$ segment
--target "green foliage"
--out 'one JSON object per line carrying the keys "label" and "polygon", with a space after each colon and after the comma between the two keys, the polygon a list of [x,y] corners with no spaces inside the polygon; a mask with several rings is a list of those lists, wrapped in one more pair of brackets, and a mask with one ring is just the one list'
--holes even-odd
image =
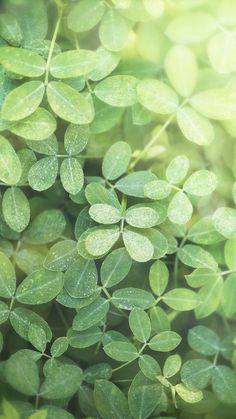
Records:
{"label": "green foliage", "polygon": [[236,8],[234,0],[2,0],[0,17],[0,380],[0,419],[112,419],[190,419],[234,419],[236,399],[236,351],[235,346],[236,300],[236,172],[235,167],[236,105],[235,84],[236,58]]}

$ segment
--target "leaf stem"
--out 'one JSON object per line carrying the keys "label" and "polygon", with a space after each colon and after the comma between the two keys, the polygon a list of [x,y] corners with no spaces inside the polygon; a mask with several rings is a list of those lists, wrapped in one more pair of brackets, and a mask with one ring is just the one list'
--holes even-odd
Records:
{"label": "leaf stem", "polygon": [[59,11],[58,17],[53,35],[51,42],[49,51],[46,64],[45,73],[45,78],[44,82],[45,86],[47,86],[49,77],[49,73],[50,65],[54,49],[58,33],[62,17],[62,8],[60,8]]}

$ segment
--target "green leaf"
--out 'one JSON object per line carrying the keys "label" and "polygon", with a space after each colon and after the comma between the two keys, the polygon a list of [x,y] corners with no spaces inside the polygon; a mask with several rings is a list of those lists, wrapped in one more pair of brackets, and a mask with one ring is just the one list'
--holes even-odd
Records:
{"label": "green leaf", "polygon": [[65,274],[64,287],[71,297],[80,298],[84,298],[88,297],[92,295],[96,289],[97,282],[98,276],[97,270],[94,261],[85,260],[85,259],[80,258],[74,262],[67,270]]}
{"label": "green leaf", "polygon": [[121,206],[118,200],[117,196],[115,192],[107,189],[102,185],[98,183],[90,183],[86,188],[85,192],[86,198],[91,205],[98,204],[107,204],[115,207],[121,210]]}
{"label": "green leaf", "polygon": [[7,321],[10,313],[10,311],[7,304],[1,301],[0,302],[0,324],[1,324]]}
{"label": "green leaf", "polygon": [[165,70],[167,74],[169,80],[176,91],[178,93],[182,96],[188,98],[193,92],[195,88],[197,82],[198,76],[198,67],[196,59],[194,54],[191,49],[182,45],[174,45],[168,52],[166,56],[165,63]]}
{"label": "green leaf", "polygon": [[116,285],[122,281],[128,274],[132,265],[132,260],[127,252],[125,248],[114,249],[109,255],[107,255],[102,264],[100,272],[102,285],[108,288],[112,287]]}
{"label": "green leaf", "polygon": [[111,382],[104,380],[99,380],[95,382],[94,397],[95,405],[99,413],[103,419],[110,419],[111,417],[114,419],[130,419],[131,417],[128,406],[128,403],[123,393],[116,385]]}
{"label": "green leaf", "polygon": [[66,152],[71,155],[75,154],[79,154],[86,146],[88,142],[90,134],[90,129],[88,125],[84,125],[80,126],[73,124],[69,124],[67,127],[65,134],[64,140],[64,144]]}
{"label": "green leaf", "polygon": [[175,332],[169,331],[165,331],[156,335],[150,340],[149,344],[148,344],[151,350],[162,352],[168,352],[173,350],[180,344],[181,340],[181,339],[180,335]]}
{"label": "green leaf", "polygon": [[5,399],[3,397],[2,401],[1,406],[4,416],[5,419],[20,419],[20,417],[17,411],[13,405]]}
{"label": "green leaf", "polygon": [[203,196],[211,194],[216,188],[217,186],[217,178],[215,174],[207,170],[200,170],[198,171],[193,173],[185,182],[183,186],[183,188],[187,193],[198,196]]}
{"label": "green leaf", "polygon": [[74,50],[63,52],[55,56],[52,60],[50,66],[50,72],[53,77],[61,79],[80,76],[85,75],[89,73],[95,69],[97,61],[96,58],[96,53],[93,51],[82,49],[78,50]]}
{"label": "green leaf", "polygon": [[101,19],[105,11],[105,7],[104,3],[100,0],[91,0],[89,4],[86,0],[82,0],[82,1],[74,5],[70,11],[68,17],[68,26],[72,31],[79,32],[85,32],[93,28]]}
{"label": "green leaf", "polygon": [[197,94],[190,99],[190,103],[194,109],[207,118],[217,120],[226,120],[235,119],[236,115],[236,97],[233,91],[229,89],[223,88],[213,88],[215,89],[205,90]]}
{"label": "green leaf", "polygon": [[12,146],[8,140],[4,137],[0,135],[0,147],[1,151],[0,158],[0,179],[7,184],[13,185],[17,183],[20,179],[22,173],[22,169],[20,161]]}
{"label": "green leaf", "polygon": [[25,395],[31,396],[35,396],[38,392],[40,383],[39,376],[38,368],[36,363],[25,355],[25,354],[20,351],[18,351],[10,357],[6,363],[5,371],[5,375],[8,383],[16,390],[21,393]]}
{"label": "green leaf", "polygon": [[13,90],[7,95],[3,104],[2,111],[2,117],[9,121],[18,121],[25,118],[34,113],[39,106],[42,101],[44,95],[45,89],[44,84],[39,81],[30,81],[23,84]]}
{"label": "green leaf", "polygon": [[11,187],[5,191],[2,202],[2,209],[4,218],[6,222],[9,226],[11,228],[15,231],[20,232],[26,228],[29,223],[30,217],[30,208],[29,203],[27,198],[22,190],[16,187]]}
{"label": "green leaf", "polygon": [[139,372],[134,378],[130,386],[128,394],[128,401],[130,410],[133,418],[137,419],[141,418],[144,419],[149,418],[156,407],[159,403],[161,398],[162,392],[162,387],[160,383],[153,382],[144,376],[142,372]]}
{"label": "green leaf", "polygon": [[80,349],[89,347],[101,341],[103,334],[99,327],[95,326],[93,326],[84,331],[80,332],[72,331],[74,330],[70,329],[69,330],[67,334],[68,342],[71,347]]}
{"label": "green leaf", "polygon": [[213,369],[212,384],[213,391],[217,397],[221,402],[225,404],[229,404],[236,403],[235,386],[236,388],[236,375],[235,371],[226,366],[216,366],[214,370]]}
{"label": "green leaf", "polygon": [[36,141],[40,141],[46,139],[51,136],[54,132],[56,128],[56,121],[53,115],[44,108],[37,108],[36,111],[26,118],[18,122],[11,127],[10,126],[10,131],[16,135],[21,137],[27,140]]}
{"label": "green leaf", "polygon": [[32,244],[44,244],[52,242],[58,239],[63,233],[66,226],[66,220],[61,210],[55,209],[48,209],[50,210],[45,210],[36,216],[35,218],[24,233],[24,240]]}
{"label": "green leaf", "polygon": [[127,195],[141,198],[145,197],[144,192],[145,185],[154,180],[156,180],[156,176],[152,173],[148,171],[136,171],[138,172],[134,172],[127,175],[121,179],[116,183],[115,188],[119,191]]}
{"label": "green leaf", "polygon": [[195,12],[191,12],[181,13],[170,22],[167,27],[166,32],[167,36],[176,44],[188,44],[201,42],[207,39],[215,30],[217,26],[217,21],[209,14],[202,12]]}
{"label": "green leaf", "polygon": [[58,295],[61,290],[63,286],[63,274],[60,272],[55,272],[44,269],[40,269],[33,272],[24,279],[18,287],[16,293],[16,299],[20,302],[24,304],[28,304],[32,305],[43,304],[48,302],[52,300]]}
{"label": "green leaf", "polygon": [[104,157],[102,165],[102,172],[104,177],[109,180],[114,180],[118,178],[126,172],[128,168],[132,155],[132,151],[130,147],[125,141],[120,141],[113,144],[107,151]]}
{"label": "green leaf", "polygon": [[213,224],[217,232],[221,234],[223,236],[229,239],[234,237],[236,234],[236,210],[232,208],[226,207],[221,207],[217,209],[213,215],[212,220],[213,220]]}
{"label": "green leaf", "polygon": [[219,338],[216,333],[207,327],[206,326],[198,325],[191,329],[190,330],[188,334],[188,343],[192,349],[201,354],[209,356],[211,355],[215,355],[220,349],[220,343]]}
{"label": "green leaf", "polygon": [[167,214],[170,221],[175,224],[182,225],[187,223],[191,218],[193,212],[193,208],[191,202],[187,196],[184,192],[180,191],[181,192],[177,192],[171,200],[168,206]]}
{"label": "green leaf", "polygon": [[10,260],[4,253],[0,252],[0,263],[1,267],[0,274],[0,296],[4,298],[9,298],[13,296],[15,292],[16,286],[16,277],[14,268]]}
{"label": "green leaf", "polygon": [[208,268],[213,270],[216,271],[217,267],[217,263],[213,256],[207,251],[199,246],[195,245],[188,244],[184,246],[178,251],[178,256],[181,262],[188,266],[195,268]]}
{"label": "green leaf", "polygon": [[166,177],[169,183],[176,185],[180,184],[184,179],[186,177],[189,170],[190,163],[188,158],[184,155],[180,155],[176,157],[175,157],[169,164],[166,171]]}
{"label": "green leaf", "polygon": [[[223,297],[221,294],[221,306],[226,317],[231,319],[234,315],[236,311],[235,303],[236,289],[236,277],[235,273],[231,273],[226,279],[223,284]],[[222,288],[221,291],[222,293]]]}
{"label": "green leaf", "polygon": [[177,113],[177,121],[180,129],[187,140],[201,146],[207,146],[213,141],[215,136],[214,129],[212,125],[209,120],[198,113],[190,107],[185,106],[185,107],[179,109]]}
{"label": "green leaf", "polygon": [[132,344],[128,342],[122,342],[114,341],[104,346],[103,350],[109,357],[118,361],[121,362],[133,361],[134,359],[138,358],[139,355],[137,350],[135,346]]}
{"label": "green leaf", "polygon": [[201,301],[199,299],[197,294],[191,290],[183,288],[177,288],[167,292],[162,298],[166,305],[174,310],[181,311],[187,311],[191,310],[195,308],[199,305]]}
{"label": "green leaf", "polygon": [[169,195],[171,192],[171,185],[169,185],[169,183],[163,180],[155,180],[146,184],[144,188],[144,195],[149,198],[155,200],[160,200],[164,199],[169,196]]}
{"label": "green leaf", "polygon": [[83,331],[95,325],[96,325],[102,321],[106,315],[109,309],[109,301],[104,298],[100,297],[99,296],[96,300],[87,306],[80,309],[79,310],[73,321],[73,328],[74,330]]}
{"label": "green leaf", "polygon": [[113,224],[118,223],[121,219],[121,212],[116,208],[110,205],[106,204],[95,204],[91,206],[89,210],[89,214],[92,219],[98,223],[103,224]]}
{"label": "green leaf", "polygon": [[152,290],[155,295],[160,296],[163,294],[167,286],[169,278],[169,273],[168,269],[166,265],[163,261],[159,260],[157,260],[157,261],[153,263],[150,269],[149,274],[149,283]]}
{"label": "green leaf", "polygon": [[236,238],[232,238],[228,240],[227,240],[224,247],[224,256],[226,264],[230,270],[236,270]]}
{"label": "green leaf", "polygon": [[159,365],[157,361],[152,357],[149,355],[140,355],[138,362],[139,364],[140,369],[145,377],[149,378],[151,380],[156,381],[158,375],[159,376],[161,374],[161,370]]}
{"label": "green leaf", "polygon": [[207,268],[197,268],[190,274],[185,276],[188,285],[194,288],[202,287],[210,281],[218,282],[217,281],[220,276],[220,273],[215,272],[211,269]]}
{"label": "green leaf", "polygon": [[47,138],[44,140],[34,141],[36,140],[27,140],[26,143],[30,148],[32,150],[36,152],[37,153],[45,155],[54,156],[57,154],[58,150],[58,143],[56,138],[55,135],[51,135],[51,136]]}
{"label": "green leaf", "polygon": [[89,78],[93,81],[99,81],[106,77],[107,76],[115,69],[119,62],[119,54],[109,51],[101,46],[96,50],[97,61],[96,68],[90,73]]}
{"label": "green leaf", "polygon": [[50,106],[56,115],[65,120],[75,124],[86,124],[91,123],[94,117],[94,112],[90,102],[80,93],[65,83],[52,81],[48,84],[47,91],[47,98]]}
{"label": "green leaf", "polygon": [[180,355],[176,354],[174,355],[172,355],[167,358],[164,364],[163,370],[163,374],[166,378],[170,378],[176,375],[179,371],[181,367],[182,361]]}
{"label": "green leaf", "polygon": [[149,240],[153,247],[153,254],[152,258],[154,259],[158,259],[162,257],[167,253],[168,245],[167,241],[165,237],[162,233],[157,230],[153,228],[149,228],[149,229],[142,230],[142,234],[141,235]]}
{"label": "green leaf", "polygon": [[86,249],[91,255],[95,256],[95,257],[104,255],[111,249],[118,239],[120,235],[120,232],[118,227],[113,227],[115,228],[110,228],[104,229],[100,228],[89,232],[87,237],[85,240],[85,245]]}
{"label": "green leaf", "polygon": [[10,44],[14,46],[18,46],[21,45],[22,39],[22,33],[21,29],[17,20],[13,15],[6,13],[0,15],[0,36],[4,39]]}
{"label": "green leaf", "polygon": [[154,209],[147,207],[146,208],[144,203],[143,206],[133,206],[128,208],[125,215],[125,219],[128,224],[134,227],[141,228],[147,228],[155,226],[158,222],[159,221],[159,217],[158,213]]}
{"label": "green leaf", "polygon": [[58,162],[57,157],[53,156],[48,156],[50,157],[45,157],[39,160],[34,164],[31,167],[28,174],[28,181],[31,188],[37,191],[43,191],[49,189],[55,182],[57,177],[58,169]]}
{"label": "green leaf", "polygon": [[20,308],[20,307],[15,309],[11,312],[10,317],[10,321],[12,326],[16,333],[24,339],[28,341],[28,337],[29,329],[32,324],[36,325],[40,327],[45,331],[48,343],[50,341],[52,337],[52,333],[47,323],[42,317],[30,310],[24,308]]}
{"label": "green leaf", "polygon": [[52,271],[63,271],[67,270],[76,259],[77,257],[77,243],[73,240],[62,240],[64,241],[60,241],[52,246],[46,256],[44,263],[45,268]]}
{"label": "green leaf", "polygon": [[6,70],[23,76],[30,77],[38,77],[44,74],[46,64],[42,57],[36,53],[27,49],[10,47],[3,47],[0,51],[0,62]]}
{"label": "green leaf", "polygon": [[175,113],[177,109],[178,105],[178,97],[174,91],[169,86],[158,80],[150,79],[145,79],[138,83],[137,90],[138,102],[150,111],[153,112],[164,115],[169,114]]}
{"label": "green leaf", "polygon": [[196,403],[200,402],[203,398],[203,393],[199,390],[194,389],[190,389],[181,383],[175,386],[176,393],[187,403]]}
{"label": "green leaf", "polygon": [[149,339],[151,332],[151,323],[148,314],[143,310],[139,308],[134,308],[131,312],[129,316],[129,326],[135,338],[136,339],[141,342],[144,343]]}
{"label": "green leaf", "polygon": [[28,337],[29,341],[38,351],[43,352],[44,352],[46,348],[47,340],[45,331],[41,327],[34,324],[31,324],[29,328]]}
{"label": "green leaf", "polygon": [[200,290],[198,294],[201,301],[201,303],[195,310],[195,314],[197,319],[205,318],[206,317],[213,313],[218,307],[222,298],[223,284],[223,280],[221,276],[220,275],[216,278],[211,278]]}
{"label": "green leaf", "polygon": [[53,343],[51,347],[51,353],[52,357],[56,358],[61,356],[62,355],[67,351],[68,347],[68,341],[67,337],[58,337]]}
{"label": "green leaf", "polygon": [[212,373],[214,368],[213,364],[209,361],[204,359],[191,359],[184,363],[182,368],[181,371],[181,378],[185,385],[191,388],[204,389],[209,383],[211,379]]}
{"label": "green leaf", "polygon": [[141,289],[137,288],[127,287],[129,288],[123,288],[119,290],[116,290],[112,295],[112,303],[118,308],[127,310],[131,310],[135,308],[140,308],[144,310],[150,308],[153,304],[155,300],[152,294],[151,293]]}
{"label": "green leaf", "polygon": [[118,51],[122,50],[127,42],[128,38],[129,31],[129,27],[124,18],[118,13],[115,10],[111,9],[107,11],[102,20],[99,29],[99,37],[102,44],[107,50],[118,52]]}
{"label": "green leaf", "polygon": [[81,383],[82,379],[82,370],[76,365],[68,365],[64,364],[52,369],[48,372],[44,381],[40,389],[40,396],[44,399],[51,399],[56,400],[60,399],[69,398],[77,391]]}
{"label": "green leaf", "polygon": [[[208,57],[211,64],[214,70],[220,74],[228,74],[236,70],[236,61],[235,57],[236,51],[236,41],[233,32],[228,31],[226,32],[220,32],[215,34],[210,40],[207,47]],[[222,55],[222,51],[224,52]]]}
{"label": "green leaf", "polygon": [[146,262],[151,259],[152,259],[154,251],[154,248],[151,242],[148,238],[143,235],[131,230],[125,229],[123,233],[123,240],[127,251],[132,259],[138,262]]}
{"label": "green leaf", "polygon": [[82,189],[84,182],[84,175],[83,170],[79,162],[76,158],[71,157],[69,158],[64,159],[60,167],[60,175],[62,184],[65,190],[69,193],[74,195],[78,193]]}
{"label": "green leaf", "polygon": [[213,226],[212,217],[205,217],[201,219],[190,228],[188,232],[188,239],[193,242],[197,244],[209,245],[214,244],[220,242],[224,240],[223,236],[218,233]]}
{"label": "green leaf", "polygon": [[108,77],[99,83],[97,85],[94,90],[95,95],[102,101],[112,106],[119,107],[125,107],[133,105],[137,102],[137,95],[136,88],[138,81],[135,77],[126,75],[118,75],[114,76]]}

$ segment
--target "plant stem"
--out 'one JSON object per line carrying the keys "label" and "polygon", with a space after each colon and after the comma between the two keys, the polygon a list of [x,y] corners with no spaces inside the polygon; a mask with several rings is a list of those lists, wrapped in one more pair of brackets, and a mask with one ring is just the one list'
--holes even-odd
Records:
{"label": "plant stem", "polygon": [[45,74],[45,78],[44,82],[45,86],[47,86],[49,77],[49,73],[50,65],[54,49],[58,33],[62,17],[62,9],[59,9],[59,12],[58,17],[53,35],[51,42],[49,51],[46,64]]}

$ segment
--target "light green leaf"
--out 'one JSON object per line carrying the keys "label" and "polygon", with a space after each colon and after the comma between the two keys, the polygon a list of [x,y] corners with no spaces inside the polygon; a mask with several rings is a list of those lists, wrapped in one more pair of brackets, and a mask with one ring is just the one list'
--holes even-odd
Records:
{"label": "light green leaf", "polygon": [[217,282],[220,275],[220,274],[208,268],[196,268],[191,274],[187,275],[185,275],[186,280],[189,286],[194,287],[192,288],[197,288],[201,287],[211,281]]}
{"label": "light green leaf", "polygon": [[97,270],[94,261],[85,260],[85,259],[80,258],[72,264],[68,269],[65,274],[65,278],[64,283],[65,288],[71,297],[80,298],[84,298],[88,297],[93,294],[96,289],[97,282],[98,276]]}
{"label": "light green leaf", "polygon": [[192,94],[195,88],[197,82],[198,74],[198,67],[196,59],[194,54],[191,49],[182,45],[174,45],[168,52],[166,56],[165,63],[165,70],[167,74],[169,80],[176,91],[178,93],[182,96],[187,98]]}
{"label": "light green leaf", "polygon": [[121,342],[115,341],[105,345],[103,349],[106,354],[111,358],[121,362],[133,361],[134,359],[138,358],[139,355],[137,350],[135,346],[131,343],[127,342]]}
{"label": "light green leaf", "polygon": [[186,139],[192,142],[201,146],[205,146],[210,144],[213,140],[215,135],[213,127],[209,120],[204,117],[198,113],[190,107],[185,106],[185,107],[179,109],[177,113],[177,120],[179,127]]}
{"label": "light green leaf", "polygon": [[76,158],[70,157],[71,158],[64,159],[60,167],[60,175],[62,184],[65,190],[69,193],[74,195],[78,193],[82,189],[84,182],[84,175],[83,170],[80,163],[79,162]]}
{"label": "light green leaf", "polygon": [[107,313],[109,309],[109,301],[104,298],[100,297],[99,296],[96,300],[87,306],[82,308],[78,310],[78,314],[75,317],[73,321],[73,328],[74,330],[83,331],[93,326],[98,324],[103,320]]}
{"label": "light green leaf", "polygon": [[150,340],[149,344],[148,344],[151,350],[162,352],[168,352],[175,349],[180,343],[181,339],[180,335],[175,332],[169,331],[165,331],[156,335]]}
{"label": "light green leaf", "polygon": [[91,205],[98,204],[107,204],[115,207],[121,210],[121,206],[118,200],[116,193],[112,192],[112,191],[107,189],[102,185],[98,183],[90,183],[86,188],[85,192],[86,198]]}
{"label": "light green leaf", "polygon": [[6,363],[5,370],[5,374],[7,381],[14,389],[23,394],[29,396],[35,396],[38,392],[40,383],[39,376],[38,368],[36,363],[20,351],[18,351],[10,357]]}
{"label": "light green leaf", "polygon": [[213,270],[216,271],[217,267],[217,263],[213,256],[207,251],[199,246],[195,245],[188,244],[184,246],[178,251],[178,256],[181,262],[188,266],[190,266],[194,268],[208,268]]}
{"label": "light green leaf", "polygon": [[24,240],[30,243],[35,244],[44,244],[52,242],[58,239],[63,233],[66,226],[66,220],[61,210],[55,209],[48,209],[50,210],[45,210],[36,216],[35,218],[24,233]]}
{"label": "light green leaf", "polygon": [[230,120],[236,118],[236,96],[233,90],[222,88],[213,88],[215,89],[206,90],[199,93],[194,96],[190,99],[190,104],[201,114],[207,118],[211,119],[220,120]]}
{"label": "light green leaf", "polygon": [[150,111],[163,115],[175,113],[177,109],[178,105],[178,97],[174,91],[169,86],[158,80],[150,79],[145,79],[138,83],[137,90],[138,102]]}
{"label": "light green leaf", "polygon": [[46,257],[44,263],[45,268],[52,271],[63,271],[67,270],[76,259],[77,257],[77,245],[76,241],[72,240],[64,240],[58,242],[52,246],[48,252]]}
{"label": "light green leaf", "polygon": [[164,364],[163,371],[163,375],[167,378],[169,378],[175,376],[179,371],[181,367],[182,361],[180,355],[176,354],[174,355],[172,355],[167,358]]}
{"label": "light green leaf", "polygon": [[58,337],[53,343],[51,347],[51,353],[52,357],[56,358],[61,356],[62,355],[67,351],[68,347],[68,341],[67,337]]}
{"label": "light green leaf", "polygon": [[155,226],[158,222],[159,220],[159,216],[157,212],[153,209],[149,207],[145,207],[144,203],[143,206],[135,206],[129,207],[125,214],[125,219],[128,224],[134,227],[141,228],[147,228]]}
{"label": "light green leaf", "polygon": [[16,299],[20,302],[24,304],[28,304],[32,305],[43,304],[48,302],[52,300],[58,295],[61,290],[63,286],[63,274],[60,272],[55,272],[44,269],[40,269],[33,272],[24,279],[18,287],[16,293]]}
{"label": "light green leaf", "polygon": [[39,106],[42,101],[44,95],[45,89],[44,84],[39,81],[31,81],[21,85],[13,90],[7,95],[3,104],[2,111],[2,117],[9,121],[18,121],[25,118],[34,113]]}
{"label": "light green leaf", "polygon": [[11,326],[12,326],[16,333],[24,339],[28,341],[28,337],[29,329],[32,324],[34,324],[40,327],[45,331],[48,343],[50,341],[52,337],[52,333],[46,321],[40,316],[34,312],[30,310],[24,308],[18,307],[20,308],[16,308],[11,312],[10,317]]}
{"label": "light green leaf", "polygon": [[193,242],[197,244],[209,245],[214,244],[220,242],[224,240],[224,237],[216,231],[213,225],[212,218],[213,217],[204,217],[198,221],[189,229],[188,234],[188,239]]}
{"label": "light green leaf", "polygon": [[55,368],[50,369],[40,389],[40,396],[45,399],[51,399],[55,400],[59,399],[70,398],[78,389],[81,383],[82,379],[82,370],[78,366],[74,364],[72,365],[68,365],[64,364],[59,366]]}
{"label": "light green leaf", "polygon": [[112,287],[116,285],[122,281],[128,274],[130,270],[132,264],[132,260],[124,247],[119,249],[116,249],[106,256],[101,266],[100,274],[101,276],[101,281],[103,285],[107,288]]}
{"label": "light green leaf", "polygon": [[5,191],[2,202],[2,209],[4,218],[6,222],[9,226],[11,228],[15,231],[20,232],[26,228],[29,223],[30,217],[30,208],[29,203],[27,198],[22,190],[16,187],[11,187]]}
{"label": "light green leaf", "polygon": [[81,49],[79,50],[72,50],[60,53],[53,58],[50,65],[50,72],[53,77],[61,79],[80,76],[85,75],[89,73],[95,69],[97,61],[95,52],[89,50]]}
{"label": "light green leaf", "polygon": [[209,59],[212,66],[214,70],[220,74],[228,74],[234,72],[236,69],[236,41],[234,32],[226,31],[228,32],[220,32],[215,34],[210,40],[208,44],[207,50]]}
{"label": "light green leaf", "polygon": [[124,309],[127,310],[131,310],[135,308],[140,308],[144,310],[150,308],[153,304],[155,300],[152,294],[151,293],[141,289],[137,288],[127,287],[129,288],[123,288],[119,290],[116,290],[112,295],[112,303],[118,308]]}
{"label": "light green leaf", "polygon": [[86,124],[91,123],[94,117],[94,112],[90,102],[80,93],[68,85],[64,83],[60,82],[49,82],[47,89],[47,96],[49,104],[54,112],[61,118],[72,123],[77,124]]}
{"label": "light green leaf", "polygon": [[159,260],[157,260],[157,261],[153,263],[150,269],[149,274],[149,283],[151,288],[155,295],[160,296],[162,295],[166,288],[168,283],[169,277],[169,273],[168,269],[166,265],[163,261]]}
{"label": "light green leaf", "polygon": [[215,355],[220,349],[220,342],[219,338],[216,333],[207,327],[202,325],[198,325],[191,329],[190,330],[188,334],[188,343],[192,349],[201,354],[208,356]]}
{"label": "light green leaf", "polygon": [[217,186],[217,178],[215,174],[207,170],[203,169],[193,173],[185,182],[183,186],[183,188],[187,193],[198,196],[203,196],[211,194],[216,188]]}
{"label": "light green leaf", "polygon": [[153,228],[149,228],[149,229],[142,230],[142,235],[150,241],[153,247],[154,252],[152,258],[154,259],[158,259],[162,257],[167,253],[168,247],[168,243],[165,237],[162,233],[157,230]]}
{"label": "light green leaf", "polygon": [[1,301],[0,302],[0,324],[1,324],[7,321],[10,313],[10,311],[7,304]]}
{"label": "light green leaf", "polygon": [[154,251],[154,248],[151,242],[148,238],[143,235],[131,230],[125,229],[123,233],[123,239],[125,247],[131,258],[138,262],[146,262],[151,259],[152,259]]}
{"label": "light green leaf", "polygon": [[182,368],[181,371],[181,378],[185,385],[191,388],[203,389],[208,385],[211,378],[213,369],[213,365],[210,361],[203,359],[191,359],[184,363]]}
{"label": "light green leaf", "polygon": [[132,155],[132,151],[128,143],[120,141],[113,144],[107,151],[104,157],[102,165],[102,172],[104,177],[109,180],[114,180],[118,178],[125,173],[129,165]]}
{"label": "light green leaf", "polygon": [[50,155],[48,156],[56,155],[58,151],[58,144],[56,136],[54,134],[49,137],[43,140],[36,141],[34,140],[26,140],[26,144],[28,145],[30,149],[37,153],[45,155]]}
{"label": "light green leaf", "polygon": [[148,171],[138,171],[129,174],[124,177],[117,182],[115,186],[117,190],[127,195],[141,198],[145,196],[144,191],[145,185],[154,180],[156,180],[156,176],[152,173]]}
{"label": "light green leaf", "polygon": [[171,308],[178,311],[188,311],[193,309],[197,307],[200,303],[201,302],[197,294],[191,290],[183,288],[176,288],[172,290],[167,292],[162,298],[162,299],[165,303],[167,305]]}
{"label": "light green leaf", "polygon": [[138,81],[135,77],[126,75],[118,75],[114,76],[108,77],[99,83],[97,85],[94,90],[95,95],[101,100],[111,106],[120,107],[125,107],[133,105],[137,102],[137,95],[136,88]]}
{"label": "light green leaf", "polygon": [[224,255],[226,264],[230,270],[236,270],[236,238],[232,238],[232,239],[227,240],[224,247]]}
{"label": "light green leaf", "polygon": [[115,69],[119,62],[119,55],[116,53],[109,51],[106,49],[100,46],[96,51],[97,60],[97,64],[95,69],[90,73],[89,78],[94,81],[99,81],[106,77],[107,76]]}
{"label": "light green leaf", "polygon": [[85,148],[88,142],[90,134],[90,129],[88,125],[81,125],[81,126],[73,124],[69,124],[67,127],[65,134],[64,141],[65,150],[69,155],[78,154]]}
{"label": "light green leaf", "polygon": [[190,389],[181,383],[175,386],[176,393],[186,402],[189,403],[196,403],[200,402],[203,398],[203,394],[202,391],[194,389]]}
{"label": "light green leaf", "polygon": [[85,241],[85,246],[87,251],[92,255],[96,257],[97,256],[101,256],[105,254],[111,249],[118,239],[120,235],[120,232],[118,227],[114,227],[114,228],[105,229],[100,228],[87,233],[89,234],[88,235]]}
{"label": "light green leaf", "polygon": [[90,0],[89,5],[86,0],[82,0],[81,2],[75,4],[70,11],[68,17],[68,26],[72,31],[79,32],[84,32],[88,31],[94,27],[101,19],[105,11],[105,7],[104,3],[100,0]]}
{"label": "light green leaf", "polygon": [[91,206],[89,210],[89,214],[92,219],[98,223],[105,224],[113,224],[118,223],[121,219],[121,212],[116,208],[110,205],[106,204],[95,204]]}
{"label": "light green leaf", "polygon": [[46,64],[42,57],[36,53],[27,49],[10,47],[2,47],[0,51],[0,62],[6,70],[23,76],[30,77],[38,77],[44,74]]}
{"label": "light green leaf", "polygon": [[223,284],[223,280],[221,276],[219,275],[216,280],[214,277],[205,284],[200,290],[198,294],[201,301],[201,303],[195,310],[195,314],[197,319],[205,318],[206,317],[210,315],[215,311],[216,311],[220,303],[221,297],[222,299]]}
{"label": "light green leaf", "polygon": [[10,126],[10,131],[15,134],[27,140],[36,141],[40,141],[46,139],[51,136],[54,132],[56,128],[56,121],[53,115],[43,108],[38,108],[36,111],[26,118],[18,122],[11,127]]}
{"label": "light green leaf", "polygon": [[20,417],[17,411],[13,405],[5,399],[3,397],[2,401],[1,406],[4,416],[4,419],[20,419]]}
{"label": "light green leaf", "polygon": [[236,375],[235,371],[226,366],[216,366],[213,372],[212,381],[212,385],[213,391],[221,402],[225,404],[229,404],[236,403],[236,396],[235,392],[236,382]]}
{"label": "light green leaf", "polygon": [[149,339],[151,332],[151,323],[148,314],[143,310],[139,308],[134,308],[131,312],[129,316],[129,326],[135,338],[136,339],[141,342],[144,343]]}
{"label": "light green leaf", "polygon": [[180,191],[181,192],[177,192],[171,200],[168,206],[167,214],[169,219],[172,223],[182,225],[187,223],[191,218],[193,212],[193,208],[191,202],[187,196],[184,192]]}
{"label": "light green leaf", "polygon": [[0,15],[0,36],[7,41],[10,45],[17,46],[21,45],[22,39],[22,32],[19,24],[17,20],[13,15],[6,13]]}
{"label": "light green leaf", "polygon": [[128,401],[130,410],[133,418],[137,419],[141,418],[144,419],[149,418],[156,407],[159,403],[161,398],[162,392],[162,387],[160,383],[154,382],[145,377],[142,372],[139,372],[134,378],[130,386],[128,394]]}
{"label": "light green leaf", "polygon": [[0,296],[4,298],[9,298],[13,296],[16,288],[16,277],[14,268],[10,260],[4,253],[0,252],[0,264],[1,268],[0,273]]}
{"label": "light green leaf", "polygon": [[44,330],[44,329],[37,325],[33,324],[29,327],[28,337],[29,341],[38,351],[43,352],[45,351],[47,342],[46,334]]}
{"label": "light green leaf", "polygon": [[116,385],[111,382],[102,379],[95,382],[94,397],[95,405],[99,413],[103,419],[110,419],[111,417],[114,419],[131,419],[131,417],[128,406],[128,403],[123,393]]}
{"label": "light green leaf", "polygon": [[230,319],[231,317],[232,319],[236,311],[235,301],[236,293],[236,277],[235,273],[233,273],[228,276],[224,282],[223,287],[223,296],[221,296],[221,306],[226,317]]}
{"label": "light green leaf", "polygon": [[143,3],[145,8],[152,17],[157,18],[161,17],[164,12],[165,6],[164,1],[162,0],[143,0]]}
{"label": "light green leaf", "polygon": [[123,49],[126,43],[127,43],[129,31],[129,27],[124,18],[118,13],[115,10],[111,9],[107,11],[102,20],[99,29],[99,37],[102,44],[106,49],[112,51],[117,52]]}
{"label": "light green leaf", "polygon": [[37,191],[43,191],[49,189],[55,182],[57,177],[58,171],[58,162],[57,157],[53,156],[48,156],[50,157],[45,157],[39,160],[34,164],[31,167],[28,173],[28,181],[31,188]]}
{"label": "light green leaf", "polygon": [[169,164],[166,171],[166,177],[169,183],[174,184],[178,184],[182,182],[187,175],[189,169],[190,163],[188,158],[184,155],[180,155],[180,156],[175,157]]}
{"label": "light green leaf", "polygon": [[212,220],[213,220],[213,224],[217,232],[218,232],[228,239],[233,238],[236,234],[236,210],[232,208],[226,207],[222,207],[217,209],[213,215]]}
{"label": "light green leaf", "polygon": [[0,147],[1,151],[0,156],[0,179],[7,184],[13,185],[17,183],[20,179],[22,173],[22,169],[20,161],[12,146],[8,140],[4,138],[4,137],[0,135]]}
{"label": "light green leaf", "polygon": [[155,200],[160,200],[164,199],[169,196],[169,195],[171,192],[171,185],[169,185],[169,183],[163,180],[155,180],[146,184],[144,188],[144,195],[149,198]]}
{"label": "light green leaf", "polygon": [[193,12],[181,13],[170,22],[167,27],[166,32],[167,36],[175,43],[184,44],[188,44],[201,42],[209,38],[212,33],[216,30],[217,26],[217,20],[210,15],[206,13],[202,12]]}
{"label": "light green leaf", "polygon": [[145,376],[151,380],[156,381],[158,375],[159,376],[161,374],[161,370],[159,365],[158,363],[152,356],[148,355],[140,355],[138,362],[139,364],[140,369]]}

